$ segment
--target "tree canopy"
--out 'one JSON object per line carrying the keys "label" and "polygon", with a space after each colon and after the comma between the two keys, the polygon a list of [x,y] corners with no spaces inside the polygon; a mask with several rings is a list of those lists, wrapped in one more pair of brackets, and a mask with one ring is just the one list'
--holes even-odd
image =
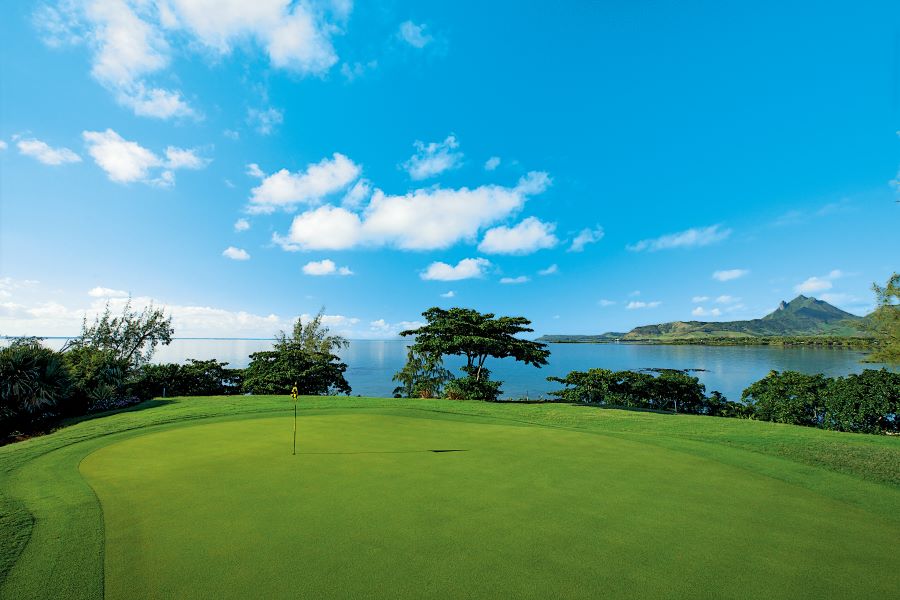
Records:
{"label": "tree canopy", "polygon": [[877,307],[870,317],[873,331],[880,337],[881,345],[867,359],[872,362],[882,362],[890,364],[900,364],[900,273],[893,273],[885,286],[873,285],[873,290],[876,295]]}

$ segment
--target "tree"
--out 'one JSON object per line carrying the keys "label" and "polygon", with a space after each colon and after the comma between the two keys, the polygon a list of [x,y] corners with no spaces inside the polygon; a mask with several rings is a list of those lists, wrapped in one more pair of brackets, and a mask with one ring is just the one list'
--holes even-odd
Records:
{"label": "tree", "polygon": [[61,355],[42,346],[37,337],[14,341],[10,346],[0,349],[0,433],[8,433],[15,427],[32,423],[41,419],[67,397],[71,384],[70,378]]}
{"label": "tree", "polygon": [[243,390],[252,394],[286,394],[296,384],[301,395],[334,395],[338,393],[350,394],[351,388],[343,375],[347,368],[335,355],[315,352],[311,353],[295,348],[284,348],[279,350],[258,352],[250,355],[250,364],[244,371]]}
{"label": "tree", "polygon": [[881,362],[891,364],[900,364],[900,273],[893,273],[884,288],[873,283],[873,290],[876,294],[877,308],[869,317],[871,328],[880,339],[880,346],[866,358],[868,362]]}
{"label": "tree", "polygon": [[592,404],[611,404],[614,400],[612,391],[618,382],[618,373],[605,369],[595,368],[584,372],[580,371],[572,371],[562,378],[558,377],[547,377],[547,381],[560,383],[564,385],[564,389],[550,392],[550,394],[566,402]]}
{"label": "tree", "polygon": [[822,374],[810,375],[792,371],[777,372],[772,370],[765,378],[756,382],[743,391],[742,400],[751,406],[756,419],[816,427],[822,424],[825,411],[823,394],[828,381]]}
{"label": "tree", "polygon": [[481,313],[472,309],[458,308],[444,309],[433,307],[422,313],[428,323],[419,329],[402,331],[400,336],[415,336],[414,350],[419,353],[443,357],[447,355],[466,356],[467,363],[462,369],[466,377],[454,380],[449,387],[467,399],[496,399],[500,393],[499,385],[487,384],[489,372],[484,366],[487,358],[510,358],[537,367],[547,364],[549,353],[545,344],[514,337],[522,333],[532,332],[529,320],[523,317],[497,317],[492,313]]}
{"label": "tree", "polygon": [[290,336],[283,331],[276,336],[275,349],[296,349],[311,354],[317,353],[326,354],[332,354],[342,349],[349,347],[349,341],[339,335],[332,334],[329,327],[324,324],[325,310],[323,306],[316,315],[305,323],[299,317],[294,325]]}
{"label": "tree", "polygon": [[407,354],[407,361],[402,370],[393,375],[392,380],[402,384],[393,390],[396,397],[418,397],[431,398],[440,397],[445,385],[454,378],[452,373],[444,366],[440,355],[417,352],[414,348],[410,347]]}
{"label": "tree", "polygon": [[698,378],[689,375],[681,371],[672,369],[665,369],[660,372],[653,382],[653,403],[655,408],[661,409],[671,406],[677,412],[698,414],[702,411],[705,401],[705,386],[699,382]]}
{"label": "tree", "polygon": [[823,425],[829,429],[865,433],[897,432],[900,428],[900,374],[890,372],[884,369],[878,370],[866,369],[863,373],[830,379],[824,393],[824,399],[826,414]]}
{"label": "tree", "polygon": [[107,353],[115,362],[125,365],[128,370],[135,369],[149,362],[158,344],[168,345],[171,341],[174,333],[171,316],[166,316],[164,310],[154,307],[152,303],[139,312],[132,309],[132,303],[130,298],[124,306],[120,316],[113,317],[108,302],[103,313],[96,316],[94,322],[89,327],[86,316],[83,322],[81,334],[67,343],[61,351],[66,352],[73,349],[86,348]]}

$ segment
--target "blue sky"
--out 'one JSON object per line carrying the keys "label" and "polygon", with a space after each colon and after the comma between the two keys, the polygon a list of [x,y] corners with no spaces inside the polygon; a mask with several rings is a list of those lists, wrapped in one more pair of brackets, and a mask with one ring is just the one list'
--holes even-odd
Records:
{"label": "blue sky", "polygon": [[77,332],[82,316],[127,297],[168,307],[179,335],[266,336],[324,305],[334,328],[353,337],[391,337],[431,306],[463,306],[530,317],[538,333],[594,333],[671,320],[755,318],[802,291],[860,314],[872,308],[871,284],[897,270],[900,148],[900,4],[885,2],[847,4],[695,2],[504,3],[328,2],[173,0],[65,0],[3,3],[0,13],[0,335],[63,335]]}

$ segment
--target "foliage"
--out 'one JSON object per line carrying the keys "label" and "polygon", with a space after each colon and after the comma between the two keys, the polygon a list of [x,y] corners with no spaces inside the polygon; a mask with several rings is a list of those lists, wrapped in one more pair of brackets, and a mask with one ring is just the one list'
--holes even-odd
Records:
{"label": "foliage", "polygon": [[349,341],[343,337],[331,333],[329,327],[324,324],[324,307],[319,310],[316,316],[304,323],[302,318],[298,318],[289,336],[283,330],[276,336],[275,347],[276,351],[292,349],[312,354],[333,354],[342,349],[349,347]]}
{"label": "foliage", "polygon": [[876,295],[877,303],[877,309],[869,316],[870,328],[879,336],[880,346],[866,358],[871,362],[881,362],[891,364],[900,364],[900,273],[893,273],[884,288],[873,283],[873,289]]}
{"label": "foliage", "polygon": [[163,396],[203,396],[235,394],[241,392],[242,370],[227,368],[228,363],[215,360],[203,360],[189,359],[185,364],[168,364],[144,365],[131,386],[140,397],[145,399]]}
{"label": "foliage", "polygon": [[467,376],[451,380],[445,387],[445,396],[450,399],[458,400],[462,399],[469,400],[477,400],[493,402],[497,401],[501,393],[501,382],[489,380],[490,371],[482,367],[476,375],[476,367],[461,367]]}
{"label": "foliage", "polygon": [[572,371],[565,377],[547,377],[548,381],[562,383],[565,387],[550,394],[566,402],[583,403],[660,410],[669,410],[692,414],[705,414],[721,416],[739,416],[741,411],[717,391],[708,399],[705,395],[705,387],[698,379],[678,370],[662,369],[656,377],[647,373],[626,370],[615,372],[605,369],[591,369],[587,371]]}
{"label": "foliage", "polygon": [[829,380],[824,392],[825,417],[823,426],[828,429],[865,433],[900,432],[900,374],[890,372],[884,369],[878,370],[867,369],[861,374],[854,374]]}
{"label": "foliage", "polygon": [[53,411],[58,403],[67,397],[71,384],[69,375],[61,355],[42,346],[39,340],[31,338],[12,342],[10,346],[0,349],[0,433],[5,434],[18,427],[25,427],[43,419],[46,413]]}
{"label": "foliage", "polygon": [[298,348],[282,348],[277,350],[257,352],[250,355],[251,362],[244,372],[242,387],[243,391],[255,394],[288,394],[296,384],[301,395],[317,395],[350,394],[351,388],[344,376],[347,365],[339,361],[339,357],[329,353],[311,352]]}
{"label": "foliage", "polygon": [[742,400],[752,407],[755,419],[808,426],[820,426],[823,422],[825,409],[822,395],[828,380],[822,374],[810,375],[793,371],[771,371],[765,378],[756,382],[743,391]]}
{"label": "foliage", "polygon": [[119,358],[113,349],[104,349],[88,345],[78,345],[69,349],[64,355],[66,365],[72,377],[72,394],[65,400],[61,413],[70,416],[82,414],[92,409],[95,404],[103,406],[118,398],[124,398],[127,394],[126,386],[129,368],[129,363],[123,358]]}
{"label": "foliage", "polygon": [[411,346],[407,353],[407,361],[401,371],[394,374],[392,380],[402,384],[395,388],[393,393],[397,397],[412,397],[431,398],[440,397],[446,384],[453,379],[452,373],[445,368],[440,355],[429,353],[418,352]]}
{"label": "foliage", "polygon": [[530,321],[523,317],[497,317],[492,313],[481,313],[472,309],[458,308],[444,309],[433,307],[422,313],[427,323],[419,329],[400,332],[401,336],[415,336],[415,342],[412,347],[418,353],[440,357],[447,355],[465,356],[467,363],[462,369],[465,376],[450,383],[453,393],[469,399],[496,399],[500,392],[499,385],[485,384],[490,372],[484,367],[487,357],[510,358],[537,367],[547,364],[549,352],[544,344],[519,338],[515,335],[534,331],[529,327]]}
{"label": "foliage", "polygon": [[130,298],[123,307],[121,315],[114,317],[108,303],[102,314],[96,316],[93,324],[88,325],[86,316],[83,322],[81,334],[72,340],[63,348],[63,352],[85,348],[103,352],[110,360],[110,364],[122,367],[129,372],[149,362],[158,344],[168,345],[171,341],[174,333],[171,316],[167,317],[162,309],[155,308],[152,303],[139,312],[133,310]]}

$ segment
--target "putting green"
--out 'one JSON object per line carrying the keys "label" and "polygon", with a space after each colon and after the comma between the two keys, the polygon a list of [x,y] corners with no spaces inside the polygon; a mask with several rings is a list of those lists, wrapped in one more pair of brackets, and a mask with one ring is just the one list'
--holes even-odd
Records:
{"label": "putting green", "polygon": [[741,468],[745,458],[722,460],[720,455],[745,451],[686,452],[647,438],[578,431],[464,415],[378,410],[301,415],[297,456],[290,455],[291,417],[284,414],[200,421],[152,429],[99,447],[81,460],[79,470],[99,498],[105,531],[104,592],[108,598],[329,598],[494,598],[703,597],[758,598],[888,597],[897,590],[896,554],[900,523],[757,468]]}

